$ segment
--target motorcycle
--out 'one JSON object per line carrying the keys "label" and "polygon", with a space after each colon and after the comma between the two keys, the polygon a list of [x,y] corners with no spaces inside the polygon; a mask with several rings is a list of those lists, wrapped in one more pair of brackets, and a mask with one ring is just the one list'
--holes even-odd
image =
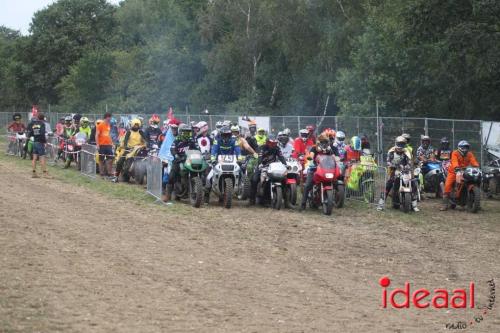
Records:
{"label": "motorcycle", "polygon": [[124,182],[129,182],[132,177],[135,181],[135,182],[142,185],[146,176],[147,171],[146,166],[146,159],[149,153],[149,149],[144,146],[135,146],[128,154],[125,150],[126,158],[123,167],[121,175]]}
{"label": "motorcycle", "polygon": [[180,179],[174,184],[175,188],[176,199],[187,196],[189,197],[191,205],[196,208],[200,207],[203,201],[204,195],[203,177],[208,166],[203,156],[199,150],[187,150],[185,161],[180,164]]}
{"label": "motorcycle", "polygon": [[455,209],[457,205],[464,207],[466,205],[469,212],[476,213],[480,208],[480,189],[482,176],[482,172],[479,168],[473,167],[459,168],[456,173],[456,179],[454,189],[451,196],[451,208]]}
{"label": "motorcycle", "polygon": [[254,167],[254,160],[253,156],[248,155],[245,160],[240,166],[241,173],[238,184],[237,188],[236,195],[238,199],[243,201],[249,198],[250,190],[250,184],[251,172]]}
{"label": "motorcycle", "polygon": [[283,202],[283,186],[285,185],[287,173],[287,166],[286,166],[280,162],[272,162],[266,167],[262,168],[261,173],[261,178],[257,188],[257,193],[260,201],[263,202],[265,198],[269,198],[273,209],[280,210],[282,206]]}
{"label": "motorcycle", "polygon": [[500,151],[498,148],[488,147],[486,149],[490,161],[483,169],[483,190],[487,195],[490,199],[494,194],[500,194]]}
{"label": "motorcycle", "polygon": [[330,155],[320,155],[316,157],[316,165],[310,167],[314,169],[313,182],[313,187],[308,199],[310,207],[315,208],[322,206],[323,215],[331,215],[334,206],[340,209],[343,205],[345,192],[344,183],[341,179],[341,170],[339,166],[335,161],[334,157]]}
{"label": "motorcycle", "polygon": [[422,163],[421,170],[423,174],[424,184],[424,189],[426,193],[434,193],[437,199],[442,196],[442,188],[441,184],[443,181],[443,163],[439,161],[429,161],[425,163]]}
{"label": "motorcycle", "polygon": [[238,192],[238,188],[240,183],[241,173],[241,169],[237,161],[237,157],[233,155],[219,155],[217,164],[213,167],[212,190],[219,198],[219,202],[222,202],[225,208],[229,209],[232,205],[232,200],[234,192]]}
{"label": "motorcycle", "polygon": [[65,140],[64,145],[64,159],[65,161],[64,168],[69,168],[73,160],[77,165],[77,169],[80,170],[81,168],[80,152],[83,145],[87,140],[86,134],[82,133],[77,133],[75,136],[69,139]]}
{"label": "motorcycle", "polygon": [[412,209],[412,203],[414,194],[413,183],[414,178],[409,166],[400,166],[400,168],[395,171],[395,178],[394,185],[398,184],[398,186],[393,186],[392,195],[392,202],[393,208],[398,209],[402,208],[405,213],[409,213]]}
{"label": "motorcycle", "polygon": [[297,203],[297,187],[300,183],[300,179],[302,174],[302,163],[298,160],[293,158],[289,158],[286,160],[287,164],[287,175],[285,191],[284,195],[285,203],[285,208],[293,208]]}

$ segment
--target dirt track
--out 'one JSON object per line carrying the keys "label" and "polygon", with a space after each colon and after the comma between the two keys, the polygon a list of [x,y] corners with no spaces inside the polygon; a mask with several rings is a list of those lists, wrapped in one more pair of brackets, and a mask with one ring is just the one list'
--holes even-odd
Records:
{"label": "dirt track", "polygon": [[[6,159],[0,161],[0,332],[185,332],[430,332],[445,331],[445,323],[470,320],[478,310],[381,309],[381,289],[377,281],[384,275],[390,276],[394,287],[402,287],[407,280],[417,287],[452,289],[466,287],[469,281],[476,281],[476,302],[484,305],[487,293],[486,279],[496,278],[497,287],[500,281],[500,206],[498,202],[484,204],[487,211],[474,216],[461,211],[439,214],[434,218],[424,212],[402,223],[399,212],[378,213],[366,210],[343,209],[332,219],[314,213],[274,212],[268,209],[239,207],[230,211],[217,207],[195,210],[183,205],[175,209],[117,200],[61,181],[29,178],[29,169],[22,169]],[[473,325],[469,332],[500,332],[500,305],[498,301],[481,323]]]}

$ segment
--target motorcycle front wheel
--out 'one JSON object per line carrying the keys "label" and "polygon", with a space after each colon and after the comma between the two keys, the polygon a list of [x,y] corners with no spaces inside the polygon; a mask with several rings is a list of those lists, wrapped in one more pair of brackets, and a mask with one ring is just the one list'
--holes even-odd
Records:
{"label": "motorcycle front wheel", "polygon": [[204,191],[202,181],[200,177],[195,177],[191,179],[191,189],[190,197],[191,205],[196,208],[200,207],[204,197]]}
{"label": "motorcycle front wheel", "polygon": [[333,191],[331,190],[327,190],[324,196],[324,202],[322,203],[323,213],[323,214],[327,215],[331,215],[332,213],[334,202],[333,195]]}
{"label": "motorcycle front wheel", "polygon": [[233,185],[233,180],[230,178],[225,178],[224,181],[224,187],[223,202],[224,206],[226,209],[230,209],[232,205],[232,200],[234,188]]}
{"label": "motorcycle front wheel", "polygon": [[272,203],[272,205],[273,209],[280,210],[282,206],[283,199],[282,194],[282,190],[281,186],[277,186],[273,188],[274,193]]}
{"label": "motorcycle front wheel", "polygon": [[403,192],[402,195],[402,201],[403,209],[404,213],[408,213],[411,211],[412,205],[411,193],[409,192]]}
{"label": "motorcycle front wheel", "polygon": [[468,192],[467,201],[467,210],[472,213],[476,213],[479,210],[480,206],[480,192],[479,187],[475,186]]}

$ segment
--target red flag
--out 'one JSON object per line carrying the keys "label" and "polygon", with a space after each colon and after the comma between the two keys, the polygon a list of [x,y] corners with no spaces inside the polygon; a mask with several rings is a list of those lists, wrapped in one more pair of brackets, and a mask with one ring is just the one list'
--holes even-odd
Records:
{"label": "red flag", "polygon": [[171,120],[171,118],[172,120],[174,116],[173,114],[173,110],[172,106],[169,106],[167,117],[167,118]]}

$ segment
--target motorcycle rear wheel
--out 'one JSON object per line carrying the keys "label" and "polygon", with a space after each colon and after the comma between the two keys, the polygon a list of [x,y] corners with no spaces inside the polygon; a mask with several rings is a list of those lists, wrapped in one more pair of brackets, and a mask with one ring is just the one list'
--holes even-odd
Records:
{"label": "motorcycle rear wheel", "polygon": [[467,199],[467,210],[472,213],[476,213],[479,210],[480,206],[480,191],[478,187],[474,186],[471,191],[468,192]]}
{"label": "motorcycle rear wheel", "polygon": [[243,201],[248,199],[250,191],[250,182],[249,177],[245,174],[244,174],[241,179],[241,183],[238,189],[238,196],[237,194],[238,199]]}
{"label": "motorcycle rear wheel", "polygon": [[327,190],[325,196],[325,200],[322,204],[323,212],[323,214],[327,215],[331,215],[332,214],[333,206],[334,206],[333,191],[331,190]]}

